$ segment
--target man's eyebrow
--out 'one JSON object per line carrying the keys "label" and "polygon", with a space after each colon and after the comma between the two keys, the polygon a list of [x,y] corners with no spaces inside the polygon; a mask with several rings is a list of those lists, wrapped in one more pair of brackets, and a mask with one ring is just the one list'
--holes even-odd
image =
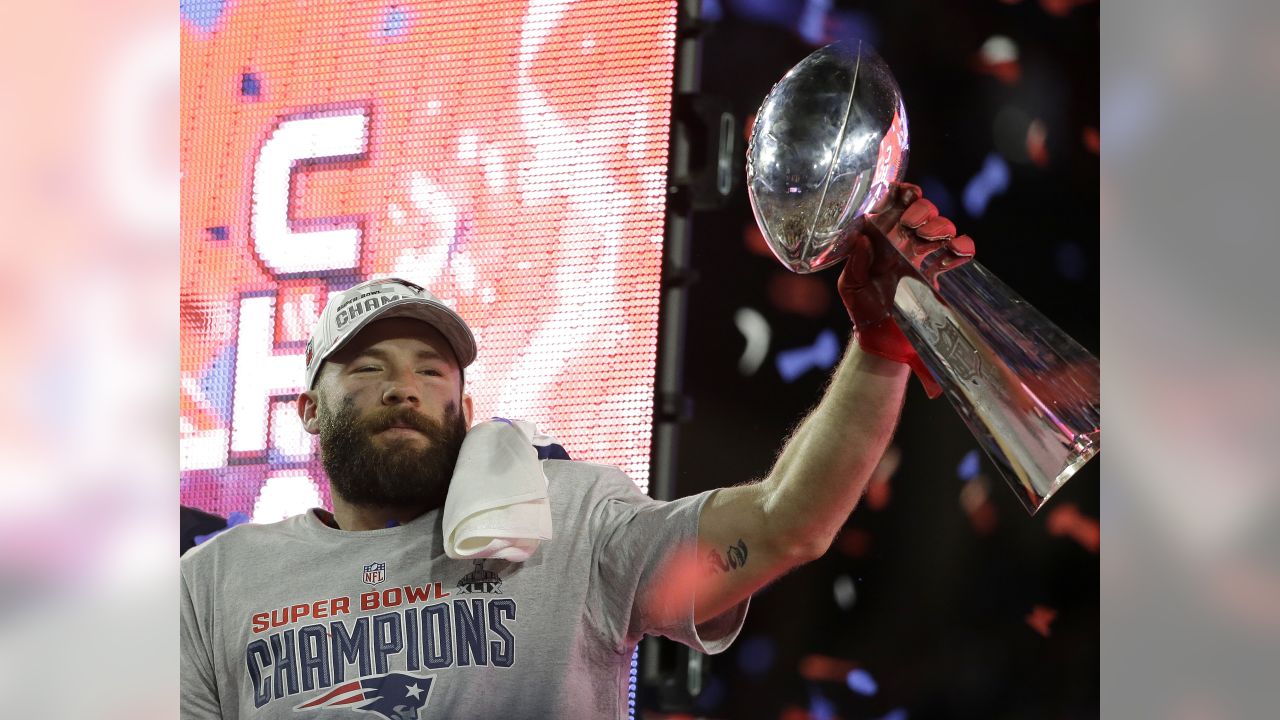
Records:
{"label": "man's eyebrow", "polygon": [[[385,362],[389,361],[389,354],[384,350],[374,347],[370,347],[357,352],[352,358],[371,357]],[[425,348],[427,349],[420,349],[416,354],[419,359],[447,360],[447,358],[433,349]]]}

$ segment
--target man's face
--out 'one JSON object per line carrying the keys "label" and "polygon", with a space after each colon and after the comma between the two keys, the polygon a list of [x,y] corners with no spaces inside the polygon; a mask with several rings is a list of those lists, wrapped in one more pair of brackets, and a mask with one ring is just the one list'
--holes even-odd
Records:
{"label": "man's face", "polygon": [[323,464],[336,493],[353,505],[386,507],[401,506],[435,507],[443,504],[461,444],[471,419],[471,399],[462,395],[462,375],[449,344],[433,327],[414,319],[392,318],[372,323],[324,363],[314,389],[299,398],[299,410],[308,431],[319,434]]}

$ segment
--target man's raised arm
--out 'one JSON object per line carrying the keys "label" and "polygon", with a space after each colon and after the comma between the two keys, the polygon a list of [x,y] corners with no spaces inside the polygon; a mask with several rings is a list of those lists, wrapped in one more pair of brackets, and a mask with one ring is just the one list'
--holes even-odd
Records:
{"label": "man's raised arm", "polygon": [[[721,489],[708,500],[700,515],[697,571],[682,576],[692,579],[698,623],[719,615],[785,573],[824,554],[857,503],[891,439],[900,414],[908,375],[913,368],[932,398],[940,393],[936,384],[888,313],[897,283],[896,258],[877,257],[868,236],[855,236],[852,252],[839,281],[840,294],[855,324],[855,337],[833,375],[820,402],[786,442],[769,476],[760,482]],[[905,230],[923,252],[956,252],[972,256],[972,242],[966,237],[955,238],[955,228],[911,185],[899,185],[878,218]]]}

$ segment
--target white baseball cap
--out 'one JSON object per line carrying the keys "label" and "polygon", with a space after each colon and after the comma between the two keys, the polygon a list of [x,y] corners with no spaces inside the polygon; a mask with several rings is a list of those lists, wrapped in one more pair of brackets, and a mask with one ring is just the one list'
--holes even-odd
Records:
{"label": "white baseball cap", "polygon": [[396,317],[406,317],[421,320],[438,330],[450,344],[462,369],[473,362],[477,353],[473,334],[463,319],[423,287],[399,278],[381,278],[368,280],[334,296],[323,310],[306,348],[306,388],[312,389],[320,368],[325,360],[349,341],[361,330],[375,320]]}

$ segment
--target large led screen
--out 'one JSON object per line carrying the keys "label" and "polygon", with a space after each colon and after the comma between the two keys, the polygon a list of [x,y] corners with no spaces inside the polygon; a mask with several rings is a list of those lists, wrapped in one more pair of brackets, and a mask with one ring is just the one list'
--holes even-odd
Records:
{"label": "large led screen", "polygon": [[330,501],[314,438],[302,430],[293,403],[303,383],[303,350],[326,297],[371,276],[397,275],[425,286],[465,316],[478,338],[479,358],[466,374],[478,416],[528,419],[556,438],[575,459],[619,465],[647,489],[675,32],[675,2],[404,2],[187,0],[182,6],[181,502],[226,516],[239,511],[266,523]]}

